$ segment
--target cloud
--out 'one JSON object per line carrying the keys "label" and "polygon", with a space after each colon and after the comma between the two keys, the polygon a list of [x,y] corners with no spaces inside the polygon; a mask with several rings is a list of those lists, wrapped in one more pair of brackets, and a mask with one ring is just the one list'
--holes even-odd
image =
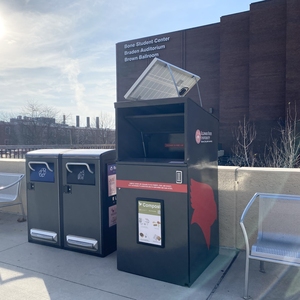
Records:
{"label": "cloud", "polygon": [[[86,105],[85,99],[86,83],[80,82],[80,75],[86,78],[90,78],[90,73],[101,77],[101,68],[94,67],[99,63],[99,56],[107,51],[112,50],[112,46],[97,46],[92,48],[82,41],[94,30],[90,28],[86,30],[77,28],[91,11],[92,8],[78,7],[80,2],[73,2],[69,5],[57,7],[45,12],[33,7],[34,0],[26,3],[31,5],[31,9],[15,9],[8,12],[6,7],[6,26],[9,28],[0,48],[0,79],[4,79],[0,83],[1,95],[0,100],[9,99],[11,103],[21,103],[30,98],[36,98],[41,101],[51,101],[50,105],[52,104],[65,109],[86,114],[94,110]],[[6,104],[6,109],[13,107]],[[93,95],[89,88],[89,96]],[[107,58],[103,63],[108,64]],[[98,78],[98,84],[102,81]]]}
{"label": "cloud", "polygon": [[[113,104],[116,100],[116,81],[115,44],[124,41],[202,25],[210,23],[209,15],[213,15],[216,21],[223,15],[218,9],[225,5],[223,0],[200,1],[188,0],[184,2],[177,0],[172,1],[172,5],[160,0],[147,1],[125,0],[53,0],[49,1],[31,0],[0,0],[0,13],[5,30],[5,34],[0,40],[0,103],[6,103],[1,106],[1,111],[18,111],[27,100],[36,100],[49,106],[54,105],[58,110],[75,115],[98,116],[102,112],[114,114],[114,108]],[[227,0],[236,5],[241,1]]]}
{"label": "cloud", "polygon": [[62,73],[66,75],[68,79],[70,85],[70,89],[74,92],[76,103],[75,103],[78,110],[84,113],[86,113],[86,107],[83,99],[85,88],[83,84],[79,82],[78,77],[80,73],[80,69],[79,65],[78,60],[74,59],[68,59],[62,67]]}

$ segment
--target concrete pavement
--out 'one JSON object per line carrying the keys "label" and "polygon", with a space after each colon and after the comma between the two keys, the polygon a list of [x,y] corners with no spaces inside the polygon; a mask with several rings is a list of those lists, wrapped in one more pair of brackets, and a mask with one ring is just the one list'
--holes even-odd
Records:
{"label": "concrete pavement", "polygon": [[[175,285],[123,272],[117,270],[117,252],[103,258],[27,242],[27,222],[18,223],[16,215],[0,212],[0,300],[20,299],[25,300],[89,299],[118,300],[130,299],[141,300],[171,300],[175,299],[220,300],[229,300],[242,299],[244,284],[244,252],[237,252],[233,249],[220,248],[220,254],[190,288]],[[288,267],[275,264],[266,264],[266,274],[259,273],[259,261],[250,261],[250,294],[253,299],[264,299],[293,300],[300,299],[300,276],[299,269],[294,267]]]}

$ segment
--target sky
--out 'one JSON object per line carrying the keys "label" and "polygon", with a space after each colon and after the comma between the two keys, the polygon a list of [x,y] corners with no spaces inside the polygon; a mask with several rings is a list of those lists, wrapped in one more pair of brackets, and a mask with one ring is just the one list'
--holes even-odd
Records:
{"label": "sky", "polygon": [[82,120],[89,116],[91,120],[101,116],[114,119],[114,102],[116,102],[116,55],[115,51],[116,43],[220,22],[220,17],[249,10],[250,4],[259,1],[251,0],[151,0],[34,0],[0,0],[0,116],[14,116],[21,115],[28,103],[37,103],[41,106],[55,108],[61,116],[67,114],[69,125],[74,125],[78,114]]}

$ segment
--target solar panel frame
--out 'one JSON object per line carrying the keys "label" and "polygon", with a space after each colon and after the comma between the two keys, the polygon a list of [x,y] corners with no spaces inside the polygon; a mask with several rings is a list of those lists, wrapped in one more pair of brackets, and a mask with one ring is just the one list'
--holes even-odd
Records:
{"label": "solar panel frame", "polygon": [[148,66],[139,77],[123,97],[127,100],[142,100],[157,99],[181,97],[185,96],[191,89],[200,79],[199,76],[175,66],[155,57]]}

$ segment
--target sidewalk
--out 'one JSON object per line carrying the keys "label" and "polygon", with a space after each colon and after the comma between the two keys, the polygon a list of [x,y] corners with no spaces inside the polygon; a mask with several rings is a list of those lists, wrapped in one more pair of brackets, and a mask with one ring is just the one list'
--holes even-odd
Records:
{"label": "sidewalk", "polygon": [[[220,254],[190,288],[175,285],[123,272],[117,270],[116,264],[117,252],[102,258],[27,242],[27,222],[17,223],[17,216],[0,212],[0,299],[37,300],[75,299],[120,300],[128,299],[143,300],[195,299],[200,300],[229,300],[242,299],[244,284],[244,252],[237,253],[231,249],[220,249]],[[264,299],[293,300],[300,299],[300,274],[298,268],[282,266],[275,264],[266,264],[266,275],[259,272],[259,261],[250,261],[250,281],[249,290],[253,299]]]}

